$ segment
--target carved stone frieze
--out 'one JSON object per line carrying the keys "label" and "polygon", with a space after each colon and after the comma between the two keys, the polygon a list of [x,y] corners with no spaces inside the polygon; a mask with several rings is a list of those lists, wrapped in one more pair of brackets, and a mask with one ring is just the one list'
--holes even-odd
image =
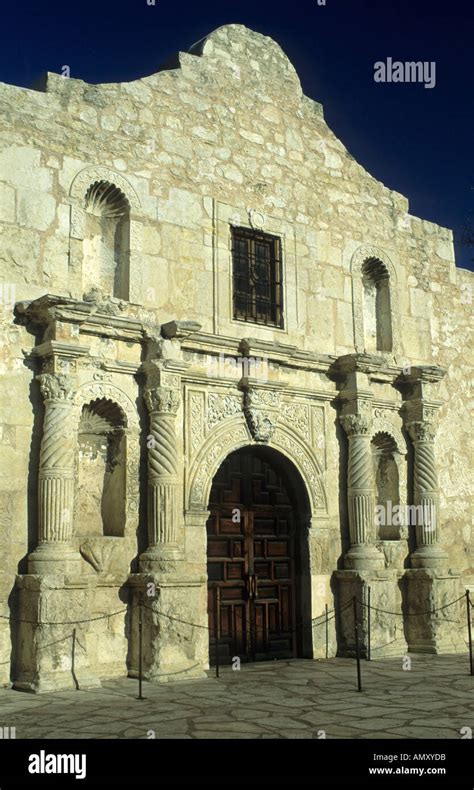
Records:
{"label": "carved stone frieze", "polygon": [[311,488],[313,501],[316,508],[326,509],[327,504],[320,473],[315,463],[307,451],[305,451],[297,440],[291,437],[283,430],[277,428],[272,441],[273,445],[282,447],[286,452],[290,458],[294,459],[303,473],[307,484]]}
{"label": "carved stone frieze", "polygon": [[281,406],[281,414],[284,419],[309,442],[310,440],[310,428],[309,409],[308,405],[301,403],[287,402],[283,402]]}
{"label": "carved stone frieze", "polygon": [[203,392],[191,392],[189,395],[188,405],[189,415],[189,425],[190,445],[191,453],[194,455],[204,440],[204,398],[205,396]]}
{"label": "carved stone frieze", "polygon": [[216,441],[212,443],[209,448],[203,455],[202,462],[200,462],[191,487],[190,500],[190,505],[203,503],[206,508],[207,502],[204,503],[205,489],[211,479],[216,467],[218,459],[223,460],[230,451],[243,445],[248,443],[249,438],[247,429],[245,425],[241,424],[232,430],[225,433]]}
{"label": "carved stone frieze", "polygon": [[208,397],[207,420],[207,427],[210,429],[223,420],[228,417],[241,413],[242,409],[242,399],[240,395],[228,394],[223,395],[216,393],[210,393]]}

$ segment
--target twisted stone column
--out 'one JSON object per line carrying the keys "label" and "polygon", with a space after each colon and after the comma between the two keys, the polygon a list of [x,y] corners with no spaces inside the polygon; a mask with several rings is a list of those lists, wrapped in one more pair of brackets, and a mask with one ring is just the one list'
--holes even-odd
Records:
{"label": "twisted stone column", "polygon": [[77,434],[73,411],[73,385],[71,377],[61,374],[48,374],[40,374],[38,378],[45,403],[45,413],[39,466],[38,531],[38,547],[29,558],[29,573],[55,573],[73,570],[79,561],[79,554],[73,550],[71,543],[73,520],[75,465],[75,449]]}
{"label": "twisted stone column", "polygon": [[416,507],[415,516],[416,551],[411,555],[412,567],[433,567],[440,563],[448,557],[438,546],[438,532],[439,492],[434,447],[435,430],[431,422],[421,421],[406,422],[407,430],[413,442],[414,450],[414,503]]}
{"label": "twisted stone column", "polygon": [[147,563],[147,569],[152,570],[153,563],[157,560],[176,557],[178,553],[177,515],[178,511],[179,467],[175,419],[180,401],[179,391],[172,389],[161,384],[154,386],[149,383],[145,392],[145,401],[150,414],[150,432],[148,440],[148,548],[142,556],[142,566]]}
{"label": "twisted stone column", "polygon": [[341,416],[341,423],[348,437],[349,448],[348,461],[348,504],[349,528],[351,547],[346,556],[345,561],[346,567],[350,569],[373,568],[382,568],[384,564],[383,557],[373,543],[374,515],[374,497],[372,460],[370,444],[370,420],[367,415],[355,414]]}

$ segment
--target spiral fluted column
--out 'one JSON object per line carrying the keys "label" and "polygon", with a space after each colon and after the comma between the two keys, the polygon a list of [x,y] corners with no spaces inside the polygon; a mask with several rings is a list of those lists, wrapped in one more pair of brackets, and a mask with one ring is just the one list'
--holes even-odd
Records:
{"label": "spiral fluted column", "polygon": [[[150,429],[147,442],[148,446],[148,547],[141,559],[141,567],[151,569],[155,561],[163,559],[172,559],[178,556],[178,525],[177,521],[179,480],[179,464],[175,420],[180,401],[179,390],[171,387],[166,373],[158,371],[148,377],[145,400],[150,416]],[[175,374],[170,380],[176,385]]]}
{"label": "spiral fluted column", "polygon": [[29,570],[33,573],[55,573],[70,570],[79,562],[79,556],[71,546],[73,523],[75,465],[75,448],[77,433],[73,415],[73,383],[70,377],[62,374],[43,373],[38,378],[45,403],[45,410],[39,469],[38,518],[38,546],[29,559]]}
{"label": "spiral fluted column", "polygon": [[421,420],[406,423],[407,430],[413,442],[414,452],[414,491],[415,519],[416,551],[412,554],[411,561],[413,567],[429,567],[440,564],[446,557],[438,545],[438,530],[439,494],[434,445],[435,430],[432,423]]}
{"label": "spiral fluted column", "polygon": [[348,475],[347,479],[349,528],[351,547],[345,558],[345,567],[354,569],[383,567],[383,557],[374,545],[374,493],[373,470],[370,443],[370,420],[368,416],[359,414],[349,414],[341,417],[341,423],[348,437],[349,450],[348,455]]}

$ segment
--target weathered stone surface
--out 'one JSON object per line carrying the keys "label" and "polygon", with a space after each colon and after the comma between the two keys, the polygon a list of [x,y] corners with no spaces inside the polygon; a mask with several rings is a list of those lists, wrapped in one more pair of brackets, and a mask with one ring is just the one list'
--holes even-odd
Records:
{"label": "weathered stone surface", "polygon": [[[308,567],[299,613],[316,623],[305,635],[303,655],[321,656],[353,651],[350,621],[329,620],[327,647],[321,617],[371,587],[374,605],[398,614],[373,616],[373,647],[381,652],[406,648],[406,611],[427,597],[436,609],[473,583],[470,414],[472,274],[455,267],[451,231],[408,214],[408,200],[383,185],[357,164],[326,124],[321,104],[303,96],[297,73],[277,43],[240,25],[225,25],[176,58],[176,67],[130,83],[94,85],[48,73],[43,93],[0,84],[0,322],[2,390],[0,397],[0,551],[0,683],[16,682],[37,690],[71,685],[71,654],[59,647],[48,652],[39,636],[49,615],[69,621],[102,616],[81,631],[84,680],[137,672],[137,590],[144,591],[144,574],[156,579],[158,594],[151,606],[185,622],[166,628],[156,611],[147,613],[147,674],[156,681],[174,671],[200,674],[207,667],[206,522],[212,480],[227,454],[257,443],[288,463],[301,484],[310,508],[297,526]],[[283,255],[283,327],[235,320],[232,308],[232,225],[260,231],[281,239]],[[375,505],[386,501],[389,493],[399,505],[432,506],[438,523],[395,524],[387,536],[372,519]],[[458,646],[433,619],[414,616],[408,643],[444,651]],[[162,364],[162,380],[149,383],[145,361]],[[51,377],[48,397],[40,394],[38,375]],[[68,435],[59,425],[67,401]]]}

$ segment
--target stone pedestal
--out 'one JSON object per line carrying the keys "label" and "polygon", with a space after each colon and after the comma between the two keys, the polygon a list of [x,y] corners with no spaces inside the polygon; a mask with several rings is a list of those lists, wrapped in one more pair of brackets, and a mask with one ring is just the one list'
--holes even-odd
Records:
{"label": "stone pedestal", "polygon": [[467,621],[464,597],[457,603],[439,611],[434,611],[463,596],[464,590],[460,574],[427,568],[407,569],[404,579],[405,587],[406,631],[409,651],[436,654],[463,653],[467,652],[467,644],[463,637],[465,630],[467,633]]}
{"label": "stone pedestal", "polygon": [[86,636],[90,626],[88,622],[75,623],[70,621],[87,621],[90,616],[90,591],[87,581],[80,577],[65,577],[60,575],[42,576],[29,574],[17,577],[19,622],[17,626],[17,659],[14,688],[37,693],[100,686],[100,682],[90,669],[86,649]]}
{"label": "stone pedestal", "polygon": [[[395,570],[370,571],[341,570],[335,572],[338,594],[338,616],[336,620],[339,634],[339,648],[338,655],[352,657],[356,656],[354,620],[353,597],[365,605],[358,603],[359,639],[361,657],[367,657],[369,637],[369,617],[368,612],[369,590],[371,607],[370,618],[370,646],[372,659],[396,655],[403,655],[407,650],[402,612],[402,592],[400,588],[400,573]],[[399,614],[388,614],[395,612]]]}
{"label": "stone pedestal", "polygon": [[205,578],[190,579],[181,577],[178,569],[170,570],[168,561],[165,573],[139,573],[130,576],[131,598],[130,630],[131,640],[129,659],[129,677],[138,677],[139,665],[139,602],[142,601],[143,679],[157,683],[206,677],[205,670],[208,666],[208,646],[209,640],[207,610],[207,587]]}

